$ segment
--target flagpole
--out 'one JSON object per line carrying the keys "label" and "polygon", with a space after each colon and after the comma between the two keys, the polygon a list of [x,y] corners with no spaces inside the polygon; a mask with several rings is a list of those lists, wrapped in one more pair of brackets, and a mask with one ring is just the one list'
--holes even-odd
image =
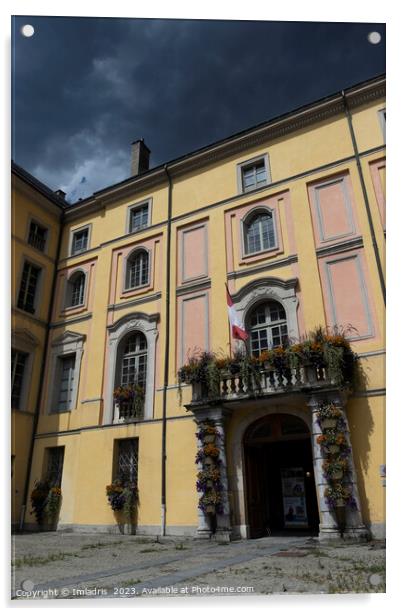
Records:
{"label": "flagpole", "polygon": [[[229,315],[228,318],[228,323],[229,341],[229,355],[232,360],[232,344],[231,339],[232,341],[231,332],[231,326],[229,318]],[[230,295],[227,283],[225,281],[226,293]],[[227,302],[227,297],[226,299],[226,304]]]}

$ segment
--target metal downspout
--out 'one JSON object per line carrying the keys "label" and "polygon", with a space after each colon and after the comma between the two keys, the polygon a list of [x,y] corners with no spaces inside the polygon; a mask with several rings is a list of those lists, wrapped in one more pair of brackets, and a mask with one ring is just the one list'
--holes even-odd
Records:
{"label": "metal downspout", "polygon": [[172,186],[171,177],[168,171],[168,164],[164,168],[169,182],[168,197],[167,237],[166,262],[166,302],[165,317],[166,321],[165,330],[165,346],[164,369],[163,394],[162,411],[162,451],[161,460],[162,464],[161,471],[161,535],[166,536],[166,434],[167,422],[166,418],[167,404],[167,390],[169,379],[169,361],[170,339],[170,293],[171,271],[171,230],[172,208]]}
{"label": "metal downspout", "polygon": [[370,234],[373,247],[382,293],[384,304],[386,304],[386,291],[384,275],[382,269],[378,245],[375,236],[374,226],[368,199],[367,191],[362,170],[358,148],[352,121],[352,118],[344,91],[342,90],[342,95],[345,113],[347,118],[352,143],[362,191],[365,205],[366,212],[370,230]]}

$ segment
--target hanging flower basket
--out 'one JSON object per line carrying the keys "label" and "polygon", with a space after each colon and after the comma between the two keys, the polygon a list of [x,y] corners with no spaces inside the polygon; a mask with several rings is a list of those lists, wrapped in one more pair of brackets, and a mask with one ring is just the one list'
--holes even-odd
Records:
{"label": "hanging flower basket", "polygon": [[214,459],[210,456],[206,456],[204,460],[205,465],[213,465],[214,463]]}
{"label": "hanging flower basket", "polygon": [[337,419],[327,418],[328,419],[324,419],[321,421],[321,425],[322,429],[327,429],[336,428],[337,424]]}
{"label": "hanging flower basket", "polygon": [[205,444],[214,443],[215,441],[215,434],[206,434],[203,440]]}

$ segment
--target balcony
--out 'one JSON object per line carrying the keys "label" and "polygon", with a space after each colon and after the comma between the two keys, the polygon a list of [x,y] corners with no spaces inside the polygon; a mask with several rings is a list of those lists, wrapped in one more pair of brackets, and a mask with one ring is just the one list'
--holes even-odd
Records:
{"label": "balcony", "polygon": [[350,389],[356,375],[356,364],[357,356],[352,352],[348,341],[344,335],[327,333],[320,327],[301,343],[285,347],[280,347],[262,352],[258,357],[248,355],[243,352],[231,357],[222,357],[210,352],[203,352],[189,358],[189,362],[178,371],[178,382],[192,385],[191,403],[186,407],[201,406],[206,403],[234,402],[249,399],[259,399],[274,396],[305,393],[324,389]]}
{"label": "balcony", "polygon": [[125,423],[138,421],[144,418],[145,395],[145,391],[143,387],[136,384],[133,385],[119,386],[114,390],[114,412],[113,423]]}
{"label": "balcony", "polygon": [[197,404],[214,401],[237,401],[243,399],[254,398],[293,393],[302,393],[308,390],[317,389],[333,388],[339,386],[335,379],[331,377],[325,367],[315,367],[309,363],[301,367],[282,371],[268,367],[260,369],[258,378],[254,377],[245,380],[240,373],[225,372],[221,375],[218,388],[211,391],[205,383],[192,383],[192,391],[191,404]]}

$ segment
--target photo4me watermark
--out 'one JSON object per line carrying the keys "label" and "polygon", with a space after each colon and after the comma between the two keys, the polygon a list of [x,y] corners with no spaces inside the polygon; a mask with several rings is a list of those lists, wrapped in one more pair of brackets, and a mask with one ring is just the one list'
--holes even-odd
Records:
{"label": "photo4me watermark", "polygon": [[20,589],[16,590],[15,594],[15,598],[22,599],[52,599],[56,598],[61,599],[85,597],[98,597],[157,596],[189,596],[239,594],[254,594],[254,586],[217,586],[207,585],[203,586],[197,585],[145,587],[119,587],[107,588],[99,587],[63,588],[45,588],[35,589],[33,582],[26,580],[22,584]]}

